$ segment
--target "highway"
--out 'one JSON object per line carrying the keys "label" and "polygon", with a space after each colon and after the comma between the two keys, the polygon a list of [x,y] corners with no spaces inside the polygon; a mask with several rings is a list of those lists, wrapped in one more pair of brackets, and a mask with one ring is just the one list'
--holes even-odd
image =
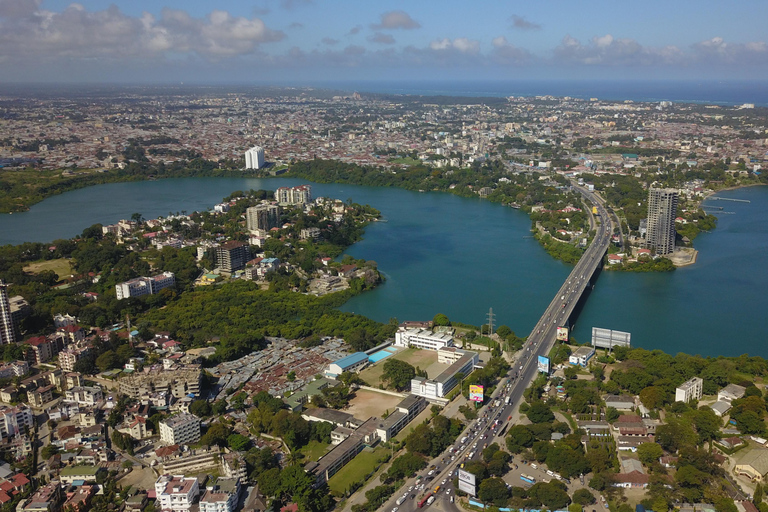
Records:
{"label": "highway", "polygon": [[[591,286],[590,279],[600,264],[610,243],[612,224],[606,210],[596,196],[584,188],[574,185],[574,190],[582,194],[587,203],[595,206],[601,221],[597,227],[594,239],[546,309],[531,333],[508,375],[500,381],[494,394],[479,411],[479,418],[471,422],[451,447],[430,462],[427,468],[420,472],[416,478],[411,478],[379,509],[386,511],[406,512],[418,509],[418,502],[432,491],[436,501],[423,507],[436,506],[441,510],[460,511],[452,500],[455,495],[452,482],[461,463],[481,457],[482,447],[496,441],[503,449],[505,446],[502,437],[496,438],[521,401],[525,390],[534,379],[538,369],[538,355],[547,356],[556,341],[557,327],[568,325],[568,321],[586,287]],[[497,399],[500,406],[493,406]],[[460,442],[466,436],[466,443]],[[434,492],[439,484],[440,490]]]}

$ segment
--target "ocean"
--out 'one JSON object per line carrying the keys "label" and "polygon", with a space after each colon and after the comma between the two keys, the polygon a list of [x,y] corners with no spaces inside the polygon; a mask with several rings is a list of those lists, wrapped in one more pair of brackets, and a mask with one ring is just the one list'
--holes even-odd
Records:
{"label": "ocean", "polygon": [[681,103],[711,104],[725,106],[734,106],[752,102],[756,106],[768,107],[768,84],[764,81],[676,81],[574,80],[466,81],[394,81],[342,81],[307,83],[302,85],[312,85],[325,88],[373,93],[433,96],[496,97],[520,96],[527,97],[549,95],[559,97],[568,96],[583,99],[595,97],[602,100],[648,102],[670,101]]}

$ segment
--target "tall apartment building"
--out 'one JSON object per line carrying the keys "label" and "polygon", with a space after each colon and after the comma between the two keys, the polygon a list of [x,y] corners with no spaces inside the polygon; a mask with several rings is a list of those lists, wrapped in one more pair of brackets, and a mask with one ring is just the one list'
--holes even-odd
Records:
{"label": "tall apartment building", "polygon": [[192,414],[186,413],[182,413],[171,417],[159,423],[160,437],[161,441],[169,445],[179,445],[198,442],[201,436],[200,419]]}
{"label": "tall apartment building", "polygon": [[280,210],[279,206],[270,204],[261,204],[256,206],[250,207],[246,210],[246,224],[248,229],[252,232],[265,232],[275,227],[279,227],[280,215]]}
{"label": "tall apartment building", "polygon": [[294,187],[280,187],[275,192],[275,197],[279,204],[307,204],[312,201],[311,190],[311,185],[301,185]]}
{"label": "tall apartment building", "polygon": [[199,484],[196,477],[186,477],[182,475],[173,475],[164,474],[159,477],[155,484],[155,491],[160,510],[164,511],[181,512],[189,512],[198,499],[199,495]]}
{"label": "tall apartment building", "polygon": [[0,344],[7,344],[15,342],[17,338],[14,327],[10,306],[8,294],[8,286],[4,281],[0,280]]}
{"label": "tall apartment building", "polygon": [[694,377],[676,388],[675,397],[675,402],[689,402],[692,400],[697,400],[701,399],[703,392],[703,379],[699,377]]}
{"label": "tall apartment building", "polygon": [[175,275],[171,272],[165,272],[152,277],[140,277],[121,283],[115,285],[117,300],[132,297],[137,297],[150,294],[155,294],[164,288],[175,286]]}
{"label": "tall apartment building", "polygon": [[32,428],[33,424],[33,414],[30,408],[25,406],[16,406],[14,407],[0,407],[0,437],[6,438],[14,436],[19,433],[23,433],[25,427]]}
{"label": "tall apartment building", "polygon": [[86,356],[90,353],[90,346],[77,346],[71,345],[66,347],[63,351],[59,353],[59,364],[62,369],[67,372],[74,372],[74,366],[78,361]]}
{"label": "tall apartment building", "polygon": [[678,194],[675,190],[650,188],[649,192],[646,243],[646,248],[655,248],[656,254],[662,255],[674,253],[676,229],[675,231],[675,220],[677,213]]}
{"label": "tall apartment building", "polygon": [[245,169],[259,169],[264,166],[265,162],[264,153],[264,148],[257,146],[248,149],[245,153]]}
{"label": "tall apartment building", "polygon": [[247,244],[237,241],[229,241],[216,248],[216,263],[219,268],[227,272],[233,272],[244,268],[249,258],[249,248]]}
{"label": "tall apartment building", "polygon": [[199,508],[199,512],[234,512],[238,504],[241,488],[239,478],[219,478],[213,483],[207,485],[206,490],[200,498]]}

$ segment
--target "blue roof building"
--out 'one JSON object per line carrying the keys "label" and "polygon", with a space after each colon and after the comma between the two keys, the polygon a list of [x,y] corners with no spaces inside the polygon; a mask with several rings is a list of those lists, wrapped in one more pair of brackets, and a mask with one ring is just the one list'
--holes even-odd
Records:
{"label": "blue roof building", "polygon": [[369,361],[369,356],[363,352],[357,352],[331,363],[326,370],[325,376],[329,378],[336,379],[342,372],[358,372],[368,365]]}

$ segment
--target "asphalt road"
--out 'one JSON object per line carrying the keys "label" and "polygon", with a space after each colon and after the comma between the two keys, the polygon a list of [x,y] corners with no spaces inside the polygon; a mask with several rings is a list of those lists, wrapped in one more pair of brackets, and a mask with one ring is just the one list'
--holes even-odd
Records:
{"label": "asphalt road", "polygon": [[[608,213],[595,195],[583,188],[574,185],[575,190],[596,207],[601,220],[594,239],[553,299],[534,328],[508,375],[500,382],[494,394],[480,411],[478,419],[471,422],[453,445],[429,463],[428,467],[413,478],[408,479],[400,489],[379,509],[385,511],[409,512],[418,509],[418,502],[431,492],[436,499],[428,507],[451,512],[458,512],[460,508],[451,500],[455,495],[452,482],[460,465],[464,462],[481,457],[483,446],[491,443],[498,433],[503,429],[522,399],[523,394],[538,372],[538,355],[547,356],[556,340],[557,327],[566,325],[579,299],[587,286],[592,286],[589,281],[600,263],[610,243],[611,225]],[[434,490],[439,484],[440,490]],[[494,406],[498,399],[499,405]]]}

